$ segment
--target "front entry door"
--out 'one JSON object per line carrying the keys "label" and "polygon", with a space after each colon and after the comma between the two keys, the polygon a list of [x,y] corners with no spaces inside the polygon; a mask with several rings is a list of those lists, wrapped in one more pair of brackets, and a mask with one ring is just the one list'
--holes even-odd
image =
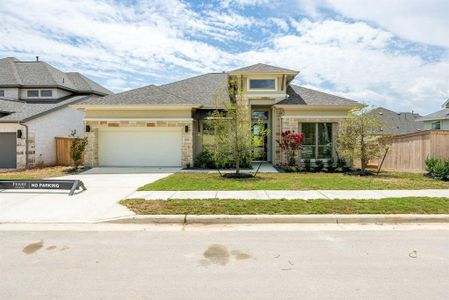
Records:
{"label": "front entry door", "polygon": [[[268,126],[268,122],[269,112],[267,111],[252,111],[252,123],[253,121],[252,131],[253,137],[258,138],[262,128],[267,130]],[[265,137],[261,137],[258,141],[258,146],[254,150],[254,161],[267,161],[268,147],[268,139],[266,135]]]}

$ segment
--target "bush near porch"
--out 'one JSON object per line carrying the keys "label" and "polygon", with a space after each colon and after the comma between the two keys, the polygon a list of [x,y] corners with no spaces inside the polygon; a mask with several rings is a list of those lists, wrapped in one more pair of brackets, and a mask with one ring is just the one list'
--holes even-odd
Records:
{"label": "bush near porch", "polygon": [[217,173],[177,173],[144,186],[140,187],[138,191],[180,191],[203,190],[375,190],[398,189],[449,189],[449,182],[437,181],[419,174],[382,172],[377,176],[360,176],[346,175],[342,173],[259,173],[256,178],[244,179],[226,179],[222,177]]}

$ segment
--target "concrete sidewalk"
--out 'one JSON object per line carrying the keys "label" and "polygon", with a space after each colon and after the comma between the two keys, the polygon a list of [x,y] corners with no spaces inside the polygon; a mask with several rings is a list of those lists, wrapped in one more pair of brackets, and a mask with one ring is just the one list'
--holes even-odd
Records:
{"label": "concrete sidewalk", "polygon": [[403,197],[449,197],[449,189],[427,189],[425,190],[253,190],[231,191],[137,191],[129,195],[126,199],[141,198],[148,200],[190,199],[257,199],[261,200],[280,199],[302,199],[306,200],[319,199],[375,199]]}

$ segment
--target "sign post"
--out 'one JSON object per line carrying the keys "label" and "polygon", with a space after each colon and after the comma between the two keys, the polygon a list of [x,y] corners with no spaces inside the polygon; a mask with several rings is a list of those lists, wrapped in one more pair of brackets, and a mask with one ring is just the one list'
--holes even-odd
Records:
{"label": "sign post", "polygon": [[9,180],[0,180],[0,190],[43,190],[41,189],[50,190],[70,190],[69,193],[70,196],[74,195],[75,191],[79,189],[87,190],[84,184],[81,180],[25,180],[17,180],[11,179]]}

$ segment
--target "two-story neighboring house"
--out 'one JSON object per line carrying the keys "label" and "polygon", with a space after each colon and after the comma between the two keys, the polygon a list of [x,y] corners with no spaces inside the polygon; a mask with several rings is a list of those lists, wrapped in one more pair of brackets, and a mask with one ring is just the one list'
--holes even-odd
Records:
{"label": "two-story neighboring house", "polygon": [[281,152],[276,143],[283,130],[297,130],[305,133],[304,149],[301,154],[303,159],[327,159],[335,155],[334,146],[338,125],[346,117],[349,110],[360,105],[355,101],[291,84],[299,72],[262,63],[228,72],[207,74],[159,86],[152,85],[109,96],[83,101],[73,106],[85,112],[86,135],[89,139],[88,149],[85,154],[85,164],[92,166],[193,166],[195,157],[214,140],[209,136],[213,134],[208,118],[209,113],[219,105],[217,100],[229,99],[228,92],[228,80],[237,80],[251,108],[251,117],[255,122],[260,119],[272,133],[257,153],[257,159],[277,163],[281,161]]}
{"label": "two-story neighboring house", "polygon": [[427,130],[449,130],[449,98],[442,106],[443,109],[425,116],[417,120],[417,121],[425,123],[424,124],[424,129]]}
{"label": "two-story neighboring house", "polygon": [[84,131],[83,120],[83,113],[68,106],[89,98],[99,97],[110,94],[110,91],[79,73],[73,72],[65,73],[42,61],[20,61],[15,58],[7,57],[0,60],[0,168],[24,168],[39,165],[52,165],[56,163],[55,136],[68,136],[74,129],[81,137]]}

